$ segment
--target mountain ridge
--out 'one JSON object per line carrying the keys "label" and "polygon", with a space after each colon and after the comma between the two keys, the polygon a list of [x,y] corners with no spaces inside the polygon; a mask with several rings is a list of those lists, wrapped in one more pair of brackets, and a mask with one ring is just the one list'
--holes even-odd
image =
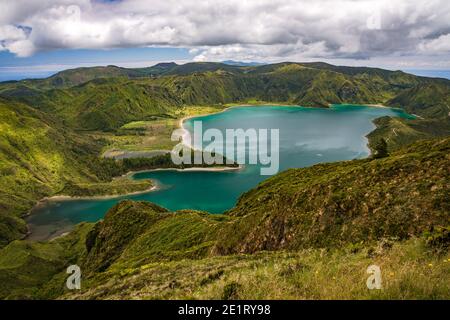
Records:
{"label": "mountain ridge", "polygon": [[[416,140],[450,135],[448,111],[450,92],[450,82],[408,75],[402,72],[360,67],[342,67],[319,63],[280,63],[268,65],[239,67],[215,63],[204,62],[179,65],[171,63],[162,63],[149,68],[129,69],[112,66],[68,70],[43,80],[29,80],[0,84],[1,105],[3,109],[17,113],[24,110],[32,111],[52,128],[49,132],[55,132],[54,141],[66,140],[73,150],[79,150],[81,141],[91,147],[85,148],[80,172],[84,172],[90,177],[81,179],[74,171],[71,176],[88,183],[109,180],[112,173],[122,172],[112,164],[102,167],[98,158],[103,142],[82,133],[94,130],[119,134],[119,129],[125,124],[133,121],[150,120],[156,117],[176,118],[179,110],[190,105],[204,106],[215,105],[220,109],[231,103],[255,103],[268,102],[288,104],[296,104],[313,107],[327,107],[331,103],[383,103],[402,108],[419,116],[417,120],[401,120],[392,118],[377,121],[378,128],[368,136],[371,142],[385,137],[390,151]],[[51,188],[46,187],[36,193],[25,185],[33,181],[31,172],[42,170],[22,165],[24,182],[14,181],[11,189],[22,201],[14,208],[5,204],[0,211],[3,217],[9,217],[2,226],[8,226],[4,243],[21,236],[24,230],[23,221],[16,215],[26,213],[33,203],[63,187],[63,181],[57,172],[49,175]],[[16,159],[27,159],[26,151],[11,147],[11,130],[2,132],[6,147]],[[77,155],[63,146],[55,146],[56,157],[63,159],[69,154],[72,163]],[[1,125],[15,125],[19,131],[20,122],[3,117]],[[98,178],[88,167],[89,163],[95,164],[102,178]],[[11,183],[7,175],[1,177],[0,184],[5,186]],[[42,148],[33,143],[29,148],[39,154]],[[3,167],[7,167],[9,162],[3,158],[0,163]],[[14,231],[8,230],[12,223]],[[103,167],[109,172],[102,172]],[[62,81],[54,81],[63,77]]]}
{"label": "mountain ridge", "polygon": [[[341,67],[320,63],[284,63],[247,67],[232,66],[219,63],[202,62],[181,65],[171,64],[159,64],[150,68],[130,69],[115,67],[100,67],[105,72],[99,73],[99,67],[68,70],[46,79],[19,82],[0,85],[0,96],[16,99],[47,112],[57,113],[70,126],[76,129],[91,130],[114,130],[128,122],[141,120],[151,116],[172,112],[186,105],[222,105],[232,103],[247,103],[251,101],[262,101],[283,103],[314,107],[326,107],[330,104],[348,103],[365,104],[382,104],[400,106],[404,100],[401,95],[406,96],[417,94],[417,90],[428,92],[428,96],[439,102],[434,96],[437,91],[446,96],[450,87],[450,81],[428,79],[396,71],[359,67]],[[420,107],[415,112],[423,117],[435,115],[422,113]],[[51,84],[62,78],[61,84]],[[421,107],[429,108],[425,104]]]}
{"label": "mountain ridge", "polygon": [[[13,242],[0,251],[0,268],[3,279],[0,294],[2,298],[124,299],[143,298],[243,298],[255,296],[267,298],[279,291],[293,298],[318,298],[316,290],[327,288],[327,293],[318,297],[344,297],[375,298],[374,293],[364,287],[367,265],[376,261],[381,264],[386,275],[395,274],[396,281],[386,278],[381,296],[392,298],[449,297],[444,285],[448,275],[447,255],[450,226],[446,196],[448,192],[450,138],[418,142],[380,159],[367,159],[317,165],[308,168],[288,170],[273,177],[241,196],[237,205],[223,216],[190,210],[171,212],[151,203],[125,200],[113,207],[102,221],[92,224],[83,223],[67,236],[41,243]],[[68,263],[79,265],[83,271],[83,284],[80,292],[71,292],[64,287],[66,276],[65,267]],[[340,286],[335,288],[330,277],[338,277]],[[275,277],[281,284],[270,282],[267,277]],[[28,272],[29,278],[20,278],[21,272]],[[233,293],[227,293],[227,286],[234,286]],[[281,289],[287,287],[295,291],[288,293]],[[356,174],[358,185],[354,184]]]}

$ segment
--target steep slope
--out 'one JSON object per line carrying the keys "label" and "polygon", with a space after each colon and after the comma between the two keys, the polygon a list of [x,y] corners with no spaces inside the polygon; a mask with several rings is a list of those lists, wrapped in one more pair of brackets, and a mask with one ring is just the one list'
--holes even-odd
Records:
{"label": "steep slope", "polygon": [[[262,101],[295,104],[313,107],[326,107],[330,104],[349,103],[388,103],[392,105],[402,105],[408,102],[406,98],[424,90],[424,86],[439,86],[442,93],[439,97],[434,97],[434,102],[444,101],[449,85],[446,81],[418,77],[398,71],[367,68],[339,67],[321,63],[285,63],[248,67],[231,66],[219,63],[189,63],[184,65],[160,64],[149,68],[131,69],[120,68],[112,66],[67,70],[47,79],[22,81],[0,85],[0,95],[18,99],[47,112],[55,112],[73,127],[92,130],[114,130],[128,121],[141,120],[153,115],[170,113],[184,105],[214,105],[232,103],[245,103],[249,101]],[[430,116],[437,116],[431,111],[427,111]],[[436,108],[425,104],[426,108]]]}
{"label": "steep slope", "polygon": [[152,116],[164,114],[180,105],[179,99],[169,93],[167,89],[155,85],[148,81],[142,82],[119,78],[97,79],[66,89],[54,89],[46,91],[38,90],[33,90],[32,93],[26,95],[21,93],[5,91],[1,94],[5,96],[16,98],[38,109],[48,113],[56,114],[64,120],[65,124],[73,128],[78,128],[94,130],[109,130],[116,129],[129,122],[136,120],[144,120]]}
{"label": "steep slope", "polygon": [[[156,86],[151,83],[143,82],[113,79],[94,80],[76,87],[73,87],[63,92],[55,92],[57,99],[62,98],[58,101],[51,97],[51,101],[47,100],[39,102],[43,107],[47,107],[51,104],[53,110],[56,110],[67,119],[67,123],[75,127],[98,130],[109,130],[118,128],[127,123],[136,120],[144,120],[150,118],[151,116],[164,114],[180,105],[179,99],[174,96],[170,95],[166,89]],[[72,106],[68,110],[67,106]]]}
{"label": "steep slope", "polygon": [[63,188],[67,181],[76,182],[92,182],[99,181],[112,177],[108,167],[100,164],[95,155],[100,151],[100,145],[72,132],[55,119],[50,116],[24,104],[0,98],[0,221],[0,246],[20,237],[26,232],[25,224],[18,216],[29,210],[38,200]]}
{"label": "steep slope", "polygon": [[121,255],[124,250],[132,241],[140,236],[151,225],[161,218],[161,213],[168,212],[165,209],[150,203],[132,203],[124,202],[121,205],[117,205],[110,210],[105,217],[104,221],[98,223],[88,235],[86,240],[87,254],[85,266],[87,270],[92,272],[105,270]]}
{"label": "steep slope", "polygon": [[214,251],[221,254],[240,253],[250,253],[261,250],[294,249],[313,247],[339,246],[344,243],[368,242],[385,237],[407,238],[413,235],[418,235],[437,226],[448,227],[450,223],[449,183],[450,179],[450,138],[436,142],[426,141],[397,152],[387,158],[376,160],[369,159],[329,164],[322,164],[304,169],[291,169],[265,181],[256,188],[241,196],[237,206],[228,213],[240,218],[222,230]]}
{"label": "steep slope", "polygon": [[147,202],[135,202],[126,200],[111,208],[103,220],[97,224],[87,236],[86,242],[87,254],[83,259],[83,267],[86,273],[93,275],[106,270],[112,265],[118,269],[153,261],[174,260],[189,258],[199,258],[207,256],[213,244],[219,230],[228,217],[221,215],[213,215],[203,212],[184,210],[172,213],[154,204]]}
{"label": "steep slope", "polygon": [[[450,222],[448,197],[449,193],[449,160],[450,138],[417,143],[386,158],[359,160],[317,165],[309,168],[288,170],[266,181],[242,196],[235,208],[225,215],[215,215],[187,210],[171,213],[151,203],[123,201],[110,210],[104,220],[94,225],[83,224],[68,236],[38,245],[17,241],[0,250],[0,269],[8,271],[0,287],[0,296],[13,298],[23,296],[33,297],[98,298],[289,298],[448,298],[448,255]],[[364,287],[367,266],[375,262],[383,267],[385,289],[375,294]],[[82,291],[70,292],[65,289],[65,264],[77,262],[83,271]],[[38,278],[20,276],[36,267],[41,270]]]}
{"label": "steep slope", "polygon": [[447,84],[436,82],[438,83],[426,83],[418,85],[401,93],[393,99],[389,100],[387,104],[390,106],[399,107],[403,107],[407,112],[418,115],[424,118],[431,119],[436,119],[449,118],[450,112],[450,85],[445,85]]}
{"label": "steep slope", "polygon": [[[64,237],[56,239],[54,241],[43,243],[35,242],[35,243],[17,240],[12,242],[1,250],[0,259],[0,299],[31,299],[36,298],[37,290],[41,289],[39,293],[39,298],[51,298],[64,293],[64,286],[59,285],[65,281],[66,276],[65,271],[68,265],[79,263],[80,257],[84,255],[86,250],[85,243],[86,234],[92,229],[92,224],[83,224],[78,225],[72,233]],[[41,287],[47,287],[42,291]]]}
{"label": "steep slope", "polygon": [[445,137],[450,135],[450,85],[444,80],[435,82],[425,82],[404,91],[386,103],[388,106],[403,108],[409,113],[419,116],[414,120],[408,120],[396,118],[385,117],[374,120],[377,128],[372,132],[368,136],[370,142],[378,141],[380,138],[384,138],[388,143],[389,149],[393,150],[418,140],[423,139],[428,139],[434,137]]}
{"label": "steep slope", "polygon": [[125,68],[112,65],[107,66],[85,67],[78,68],[61,71],[45,79],[28,79],[20,81],[13,81],[2,83],[6,86],[12,87],[18,83],[36,89],[46,89],[67,88],[73,86],[79,85],[86,82],[97,79],[118,77],[127,78],[131,78],[152,77],[167,73],[174,68],[178,66],[176,63],[160,63],[150,67],[140,68]]}

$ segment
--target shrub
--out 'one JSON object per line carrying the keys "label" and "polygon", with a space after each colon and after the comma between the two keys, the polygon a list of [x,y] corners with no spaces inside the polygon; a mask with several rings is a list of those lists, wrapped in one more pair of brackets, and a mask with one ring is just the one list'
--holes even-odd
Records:
{"label": "shrub", "polygon": [[239,299],[239,292],[241,288],[241,286],[239,283],[235,282],[232,282],[224,286],[222,297],[222,300],[234,300]]}
{"label": "shrub", "polygon": [[373,147],[374,152],[373,157],[375,159],[387,157],[389,155],[387,149],[387,143],[385,139],[382,138],[376,142]]}

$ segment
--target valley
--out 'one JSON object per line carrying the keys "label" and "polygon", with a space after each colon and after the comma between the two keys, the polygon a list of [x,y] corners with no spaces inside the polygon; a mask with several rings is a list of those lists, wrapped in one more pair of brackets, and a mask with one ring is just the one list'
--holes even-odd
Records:
{"label": "valley", "polygon": [[[14,241],[1,250],[2,297],[15,298],[119,299],[243,299],[254,297],[269,299],[288,297],[295,299],[431,299],[447,298],[450,263],[448,252],[448,171],[449,138],[437,141],[422,141],[378,160],[366,159],[317,165],[302,169],[291,169],[271,178],[241,197],[235,207],[225,215],[186,210],[171,212],[150,202],[122,201],[111,209],[102,221],[95,223],[80,223],[69,235],[45,242]],[[384,291],[369,291],[365,286],[366,266],[373,263],[383,266]],[[66,278],[65,265],[75,263],[83,269],[83,290],[72,292],[64,288]]]}
{"label": "valley", "polygon": [[[401,110],[350,105],[340,105],[325,109],[312,109],[290,106],[235,107],[224,112],[190,118],[184,121],[184,127],[192,133],[194,121],[202,121],[203,129],[214,128],[224,131],[231,128],[280,128],[280,153],[279,158],[280,172],[290,168],[306,167],[319,163],[368,157],[369,153],[365,136],[373,129],[372,119],[389,115],[396,118],[413,118]],[[159,187],[152,191],[106,199],[78,199],[72,202],[66,200],[49,202],[33,210],[27,221],[34,233],[44,235],[41,230],[52,230],[48,237],[57,235],[60,228],[65,231],[70,225],[84,221],[94,222],[101,218],[115,204],[125,199],[150,201],[171,210],[192,209],[206,211],[210,213],[222,213],[232,208],[241,194],[255,187],[268,177],[260,175],[261,165],[246,164],[244,168],[238,171],[223,172],[193,171],[182,172],[170,171],[145,171],[136,173],[130,176],[134,182],[151,180]],[[251,146],[246,145],[247,152]]]}
{"label": "valley", "polygon": [[[67,70],[45,79],[0,82],[0,298],[216,298],[234,299],[290,297],[296,299],[448,298],[449,195],[450,81],[373,68],[335,66],[323,63],[286,63],[252,66],[233,66],[217,63],[160,64],[147,68],[129,69],[112,66]],[[252,166],[231,172],[145,171],[166,168],[184,169],[173,165],[169,156],[162,153],[176,145],[169,136],[183,118],[194,116],[213,126],[282,126],[294,140],[286,141],[280,173],[268,179],[255,175]],[[386,290],[378,293],[368,292],[364,286],[364,268],[371,260],[381,264],[386,276]],[[64,290],[65,266],[75,263],[81,265],[86,281],[81,292],[75,293]],[[53,211],[28,213],[40,199],[54,196],[117,196],[106,199],[53,202]],[[381,158],[368,157],[382,138],[386,142],[388,155]],[[37,231],[30,220],[41,219],[42,231]],[[132,171],[143,171],[133,175],[133,180],[123,176]],[[401,109],[367,107],[380,105]],[[339,281],[342,289],[328,279]],[[157,192],[144,192],[156,186]],[[230,106],[244,106],[223,111]]]}

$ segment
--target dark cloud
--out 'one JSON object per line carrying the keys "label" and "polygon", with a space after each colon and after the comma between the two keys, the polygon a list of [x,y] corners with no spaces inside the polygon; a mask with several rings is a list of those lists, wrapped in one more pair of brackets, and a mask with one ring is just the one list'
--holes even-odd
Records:
{"label": "dark cloud", "polygon": [[57,0],[28,1],[22,0],[3,0],[0,15],[0,50],[7,50],[21,56],[32,55],[35,51],[70,48],[109,48],[159,45],[164,46],[192,48],[197,60],[212,60],[237,59],[241,60],[304,59],[319,57],[347,59],[366,59],[375,57],[436,55],[448,60],[450,49],[446,42],[450,33],[450,2],[445,0],[420,0],[416,1],[398,0],[328,0],[308,1],[288,0],[282,1],[266,0],[244,1],[240,0],[222,1],[126,0],[121,1]]}

